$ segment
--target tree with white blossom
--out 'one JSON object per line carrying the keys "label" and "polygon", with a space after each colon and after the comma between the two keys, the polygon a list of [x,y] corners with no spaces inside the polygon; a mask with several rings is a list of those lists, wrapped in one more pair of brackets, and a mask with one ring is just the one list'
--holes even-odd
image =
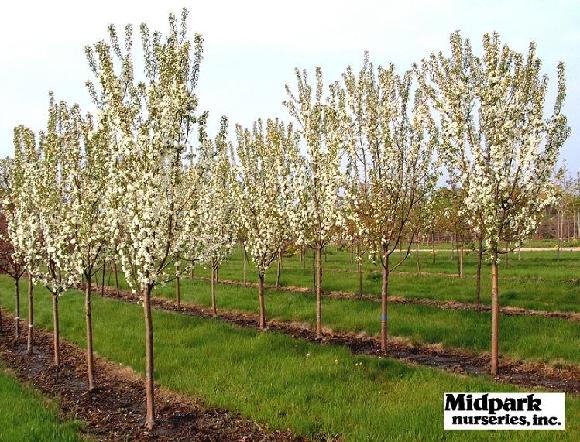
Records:
{"label": "tree with white blossom", "polygon": [[197,259],[209,265],[211,273],[210,280],[211,303],[213,315],[217,315],[217,309],[215,288],[217,273],[220,265],[230,254],[236,242],[238,230],[236,191],[237,187],[235,171],[233,164],[233,155],[231,143],[227,141],[228,118],[222,117],[220,129],[214,141],[204,136],[200,148],[200,156],[197,166],[201,174],[196,180],[200,183],[196,198],[197,212],[195,226],[191,231],[191,235],[197,254]]}
{"label": "tree with white blossom", "polygon": [[501,245],[507,241],[516,248],[535,231],[546,206],[553,202],[555,189],[551,179],[560,149],[569,134],[566,117],[562,113],[562,106],[565,96],[564,64],[558,64],[557,92],[552,114],[545,117],[545,107],[548,79],[541,72],[541,60],[537,57],[535,44],[531,42],[527,54],[517,52],[501,42],[497,33],[483,35],[483,55],[474,56],[470,40],[462,38],[458,31],[451,35],[451,55],[434,54],[421,65],[421,79],[432,105],[439,115],[443,144],[441,153],[450,173],[456,175],[463,188],[464,198],[464,214],[474,230],[485,239],[487,253],[491,261],[492,273],[491,374],[498,374],[499,306],[499,285],[498,264],[501,254],[508,253]]}
{"label": "tree with white blossom", "polygon": [[[417,233],[423,224],[422,218],[426,215],[421,209],[422,205],[428,202],[438,176],[433,159],[436,137],[436,131],[422,90],[416,88],[412,102],[413,71],[407,71],[402,77],[397,74],[393,65],[376,69],[365,54],[364,64],[357,75],[350,66],[343,75],[344,84],[339,93],[345,97],[338,100],[339,107],[337,111],[341,116],[344,129],[348,136],[347,144],[349,183],[347,187],[346,198],[349,209],[348,217],[365,231],[370,250],[381,256],[382,274],[381,307],[381,350],[387,351],[387,318],[388,285],[390,272],[406,259]],[[403,241],[407,241],[407,253],[394,265],[390,257],[402,245]]]}
{"label": "tree with white blossom", "polygon": [[140,28],[144,62],[144,78],[139,81],[135,77],[132,47],[133,40],[132,27],[126,25],[124,49],[119,43],[115,27],[109,26],[109,43],[102,41],[86,50],[89,63],[98,82],[99,88],[92,82],[87,85],[100,111],[100,116],[110,128],[109,159],[105,209],[111,222],[112,240],[115,244],[125,278],[133,293],[140,293],[144,308],[146,363],[146,425],[151,430],[154,425],[154,382],[153,325],[151,313],[151,293],[155,285],[173,279],[175,259],[183,254],[187,213],[193,196],[193,189],[189,188],[185,172],[191,132],[198,119],[197,113],[198,100],[195,93],[202,54],[202,38],[198,35],[189,41],[186,23],[187,11],[183,10],[180,24],[172,13],[169,18],[169,33],[165,36],[157,32],[151,33],[144,23]]}
{"label": "tree with white blossom", "polygon": [[71,184],[70,193],[67,204],[71,206],[70,223],[74,226],[73,235],[74,239],[71,250],[78,261],[76,266],[80,272],[79,278],[84,279],[85,314],[87,349],[87,367],[88,389],[92,390],[95,385],[93,344],[92,305],[91,301],[92,279],[98,269],[98,265],[106,256],[110,248],[110,223],[104,215],[105,204],[104,197],[106,189],[109,162],[108,131],[104,124],[95,124],[91,115],[82,116],[78,108],[73,108],[71,129],[74,129],[75,143],[69,146],[71,159],[68,165]]}
{"label": "tree with white blossom", "polygon": [[297,135],[290,124],[286,126],[282,121],[268,119],[264,124],[260,119],[255,123],[252,130],[244,129],[239,125],[236,126],[237,141],[237,155],[239,159],[238,180],[239,189],[236,194],[240,215],[240,221],[246,233],[246,248],[257,270],[259,282],[259,326],[263,331],[266,327],[266,318],[264,294],[264,285],[265,273],[271,264],[277,257],[281,248],[293,236],[292,227],[296,222],[296,201],[298,185],[295,175],[299,155]]}
{"label": "tree with white blossom", "polygon": [[344,142],[343,131],[338,122],[334,107],[328,101],[334,96],[324,97],[322,73],[321,68],[316,68],[316,83],[314,87],[309,84],[307,72],[296,69],[297,91],[292,93],[290,86],[286,86],[288,100],[284,102],[290,114],[298,123],[298,131],[306,147],[306,154],[303,162],[305,166],[298,169],[300,187],[299,192],[299,202],[295,225],[293,227],[296,238],[296,243],[300,246],[313,247],[315,254],[316,331],[317,337],[322,337],[322,251],[336,236],[338,228],[345,227],[340,202],[340,190],[343,185],[343,176],[340,169],[340,155]]}
{"label": "tree with white blossom", "polygon": [[[37,223],[32,230],[38,236],[30,239],[26,233],[18,242],[26,252],[28,269],[31,273],[35,283],[40,282],[48,289],[52,296],[53,334],[53,359],[56,366],[60,366],[60,341],[59,298],[66,290],[77,285],[80,280],[79,264],[74,250],[75,238],[75,227],[72,215],[73,209],[71,194],[74,178],[71,165],[75,160],[74,155],[78,138],[75,126],[75,107],[70,107],[64,102],[57,103],[51,93],[47,129],[39,134],[36,161],[25,161],[26,186],[21,187],[19,196],[23,201],[22,207],[27,209],[23,214],[28,223]],[[20,136],[27,133],[17,128],[15,137],[16,151],[20,149]]]}
{"label": "tree with white blossom", "polygon": [[[14,160],[8,157],[0,160],[0,195],[1,201],[0,224],[0,271],[8,275],[13,279],[15,286],[15,339],[19,339],[20,335],[20,281],[26,271],[26,266],[23,255],[20,250],[16,249],[11,239],[15,226],[15,214],[17,208],[13,184]],[[0,316],[0,331],[2,327],[2,321]]]}

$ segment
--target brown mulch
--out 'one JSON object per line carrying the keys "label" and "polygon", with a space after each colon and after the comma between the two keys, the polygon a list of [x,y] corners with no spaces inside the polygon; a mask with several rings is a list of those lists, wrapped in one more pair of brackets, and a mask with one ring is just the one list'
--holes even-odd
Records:
{"label": "brown mulch", "polygon": [[44,395],[57,400],[63,419],[75,419],[86,423],[81,431],[90,439],[104,441],[284,441],[305,440],[295,436],[291,432],[273,431],[229,411],[207,407],[201,402],[156,386],[156,427],[150,432],[145,429],[145,398],[143,377],[135,373],[132,369],[115,364],[97,356],[95,362],[97,387],[91,392],[87,391],[85,350],[61,340],[61,365],[58,370],[52,363],[51,334],[41,329],[35,329],[34,355],[26,355],[26,339],[14,340],[14,317],[4,311],[2,329],[0,333],[0,359],[19,380],[30,383]]}
{"label": "brown mulch", "polygon": [[[379,338],[363,334],[341,333],[326,329],[322,339],[317,338],[315,331],[306,325],[270,319],[267,324],[268,328],[302,339],[323,344],[345,345],[354,353],[381,357],[385,356],[396,358],[409,363],[439,368],[450,372],[473,375],[483,375],[489,373],[490,356],[488,352],[476,354],[459,349],[445,348],[439,344],[423,345],[412,344],[404,339],[394,337],[390,338],[386,355],[380,349]],[[496,381],[530,387],[538,387],[573,393],[580,393],[580,368],[572,365],[557,366],[502,357],[498,369],[500,373],[495,379]],[[179,307],[175,301],[153,296],[151,305],[158,309],[181,312],[189,315],[207,318],[214,318],[211,310],[197,305],[181,303]],[[226,322],[249,328],[258,328],[258,315],[232,311],[218,311],[216,318]],[[135,303],[139,302],[139,298],[128,291],[106,287],[104,293],[107,297]]]}
{"label": "brown mulch", "polygon": [[[474,303],[467,303],[456,301],[444,301],[421,298],[414,298],[396,295],[389,295],[389,303],[403,304],[423,305],[446,310],[464,310],[484,312],[491,312],[491,307],[487,305],[478,305]],[[535,316],[568,320],[573,321],[580,321],[580,313],[574,312],[549,311],[528,309],[519,307],[506,306],[500,308],[501,313],[511,316]],[[379,295],[365,294],[360,295],[351,292],[337,291],[324,292],[324,296],[335,299],[341,299],[364,300],[380,302],[381,300]],[[312,294],[312,289],[307,287],[291,286],[280,286],[276,288],[275,286],[266,284],[266,288],[297,293],[308,294]],[[239,286],[244,285],[243,281],[224,279],[220,278],[219,283],[229,285],[235,285]],[[252,287],[258,287],[257,283],[246,282],[245,286]],[[201,277],[196,277],[196,279],[209,281],[209,278]]]}

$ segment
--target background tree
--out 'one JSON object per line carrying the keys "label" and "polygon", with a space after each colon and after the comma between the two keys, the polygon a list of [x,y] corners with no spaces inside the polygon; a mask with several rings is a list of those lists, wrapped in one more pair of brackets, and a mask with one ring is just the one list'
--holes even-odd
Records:
{"label": "background tree", "polygon": [[289,99],[284,103],[298,123],[299,133],[306,147],[306,154],[304,158],[305,167],[300,170],[299,208],[297,222],[294,228],[297,244],[314,248],[315,253],[316,328],[317,337],[321,337],[322,331],[322,264],[321,255],[324,248],[336,235],[336,230],[341,224],[341,209],[339,203],[339,191],[343,184],[340,168],[340,149],[343,143],[343,132],[335,112],[335,108],[324,101],[323,83],[321,68],[316,68],[316,84],[314,88],[309,84],[306,71],[296,70],[297,89],[296,93],[291,92],[290,86],[286,86]]}
{"label": "background tree", "polygon": [[[17,340],[20,336],[20,281],[26,270],[24,258],[23,254],[13,246],[9,229],[8,220],[12,221],[15,217],[16,203],[14,196],[12,187],[13,179],[12,174],[13,164],[13,160],[9,158],[0,160],[0,197],[1,201],[0,224],[0,272],[7,274],[14,280],[15,288],[15,337]],[[1,317],[0,319],[0,330],[1,328]]]}
{"label": "background tree", "polygon": [[[379,66],[376,73],[366,54],[364,62],[358,75],[349,67],[343,75],[345,100],[346,105],[342,111],[345,129],[349,132],[348,155],[348,168],[350,179],[347,196],[351,218],[362,224],[368,233],[368,242],[382,258],[381,325],[381,350],[387,351],[387,301],[389,273],[405,259],[419,229],[423,225],[421,207],[429,198],[437,178],[432,158],[436,138],[434,134],[435,130],[423,93],[420,89],[415,91],[414,104],[410,106],[411,100],[412,72],[408,71],[400,78],[392,64],[386,69]],[[404,240],[408,245],[407,252],[394,266],[389,257],[401,246]]]}
{"label": "background tree", "polygon": [[217,310],[215,289],[217,272],[222,261],[228,257],[234,247],[238,230],[236,190],[237,185],[233,162],[231,145],[227,140],[227,119],[222,117],[220,130],[214,142],[208,139],[202,149],[205,157],[200,159],[202,171],[200,191],[198,197],[198,203],[199,209],[197,227],[193,235],[198,243],[204,261],[209,264],[211,271],[211,301],[213,314],[217,315]]}
{"label": "background tree", "polygon": [[237,155],[239,159],[238,181],[239,185],[237,196],[241,222],[246,233],[246,248],[257,270],[259,282],[259,326],[263,331],[266,327],[266,318],[264,294],[264,283],[265,273],[277,256],[281,247],[292,237],[292,227],[297,222],[296,207],[297,183],[295,172],[298,161],[298,139],[290,123],[287,127],[282,121],[268,119],[265,124],[258,120],[251,131],[236,125],[237,141]]}

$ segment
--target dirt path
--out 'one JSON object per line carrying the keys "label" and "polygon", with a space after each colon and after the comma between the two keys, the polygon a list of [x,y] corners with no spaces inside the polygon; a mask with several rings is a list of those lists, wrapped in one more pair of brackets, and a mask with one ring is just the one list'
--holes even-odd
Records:
{"label": "dirt path", "polygon": [[[491,311],[491,307],[487,305],[482,305],[478,307],[476,303],[466,303],[455,301],[446,301],[434,300],[423,298],[415,298],[393,295],[389,297],[389,303],[423,305],[448,310],[465,310],[485,312]],[[574,321],[580,321],[580,313],[572,312],[548,311],[536,310],[508,306],[499,308],[504,315],[523,316],[536,316],[569,320]],[[379,295],[365,294],[360,295],[350,292],[334,291],[324,293],[325,297],[336,299],[343,299],[364,300],[380,302],[381,300]],[[266,284],[265,288],[305,294],[312,294],[312,288],[292,286],[281,286],[277,288],[273,285]],[[220,277],[219,283],[229,285],[244,286],[243,282],[237,280],[221,279]],[[245,286],[252,287],[258,287],[258,284],[248,282]],[[209,281],[209,278],[201,277],[196,277],[198,280]]]}
{"label": "dirt path", "polygon": [[[388,356],[410,363],[430,366],[456,373],[476,375],[488,374],[491,359],[488,353],[475,354],[458,349],[447,349],[439,345],[413,345],[400,338],[390,338]],[[500,358],[500,376],[496,377],[496,381],[530,387],[540,387],[560,391],[580,393],[580,368],[574,366],[556,367],[544,364]],[[302,339],[323,344],[345,345],[354,353],[381,357],[385,356],[380,350],[380,342],[377,338],[359,334],[340,333],[326,330],[323,339],[317,339],[314,331],[303,324],[272,320],[268,322],[268,328]],[[178,307],[175,301],[153,296],[152,305],[157,309],[180,312],[184,314],[206,318],[213,318],[210,310],[197,305],[182,304]],[[257,329],[258,320],[257,315],[239,312],[219,311],[217,318],[226,322],[245,327]],[[104,295],[108,297],[138,304],[139,298],[126,291],[121,290],[117,293],[114,288],[106,288]]]}
{"label": "dirt path", "polygon": [[151,432],[146,431],[144,424],[145,417],[144,379],[129,368],[117,365],[97,356],[96,361],[97,388],[89,394],[86,390],[86,367],[84,350],[75,345],[61,341],[62,361],[59,371],[52,364],[51,334],[41,329],[35,329],[34,356],[27,356],[25,339],[13,341],[14,317],[4,311],[3,329],[0,335],[0,358],[21,381],[29,382],[45,395],[57,399],[63,419],[77,419],[87,423],[83,431],[91,440],[110,441],[130,440],[139,441],[276,441],[302,440],[287,432],[269,432],[264,427],[225,410],[209,408],[199,401],[156,387],[156,428]]}

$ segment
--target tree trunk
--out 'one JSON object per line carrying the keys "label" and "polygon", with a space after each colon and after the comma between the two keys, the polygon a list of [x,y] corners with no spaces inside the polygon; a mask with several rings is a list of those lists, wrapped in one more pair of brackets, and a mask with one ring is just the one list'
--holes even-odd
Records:
{"label": "tree trunk", "polygon": [[361,248],[360,243],[357,242],[356,251],[357,266],[358,280],[358,292],[360,296],[362,296],[363,288],[363,280],[362,263],[360,255],[361,255]]}
{"label": "tree trunk", "polygon": [[32,277],[29,273],[28,278],[28,325],[27,348],[27,354],[32,356],[33,350],[33,326],[34,322],[33,293],[33,288],[34,290],[33,284]]}
{"label": "tree trunk", "polygon": [[480,310],[481,308],[481,274],[483,255],[483,243],[482,239],[479,239],[479,243],[478,256],[476,274],[476,297],[477,309]]}
{"label": "tree trunk", "polygon": [[91,294],[91,277],[90,272],[86,275],[85,298],[85,314],[86,322],[87,344],[87,365],[88,387],[89,391],[94,389],[95,382],[94,381],[94,364],[93,341],[92,315]]}
{"label": "tree trunk", "polygon": [[242,258],[243,262],[243,285],[246,286],[247,284],[247,256],[245,246],[245,244],[242,245],[243,249],[243,254]]}
{"label": "tree trunk", "polygon": [[176,275],[176,295],[177,307],[180,308],[181,304],[181,295],[180,276],[178,275]]}
{"label": "tree trunk", "polygon": [[116,261],[113,261],[113,269],[115,276],[115,285],[116,293],[118,296],[119,292],[119,286],[118,271],[116,263]]}
{"label": "tree trunk", "polygon": [[104,259],[103,263],[103,267],[102,272],[103,270],[101,285],[101,296],[104,296],[105,279],[106,267],[106,262]]}
{"label": "tree trunk", "polygon": [[145,387],[146,391],[146,425],[149,430],[153,430],[155,413],[154,404],[154,364],[153,341],[153,326],[150,301],[152,286],[147,284],[143,289],[143,303],[144,309],[145,331],[146,361],[146,365],[145,369],[146,373]]}
{"label": "tree trunk", "polygon": [[318,244],[315,249],[315,265],[316,269],[315,271],[316,305],[316,333],[318,339],[322,336],[322,298],[321,300],[322,292],[321,283],[322,275],[321,252],[321,248]]}
{"label": "tree trunk", "polygon": [[416,245],[416,261],[417,273],[420,274],[421,272],[420,260],[419,253],[419,242],[417,242]]}
{"label": "tree trunk", "polygon": [[506,242],[506,254],[505,263],[507,269],[509,266],[509,256],[510,250],[509,246],[509,242],[510,241]]}
{"label": "tree trunk", "polygon": [[58,294],[52,293],[52,302],[53,324],[53,360],[56,367],[59,367],[60,363],[60,344],[59,340],[60,338],[59,321],[58,298]]}
{"label": "tree trunk", "polygon": [[492,318],[491,351],[491,374],[495,377],[498,373],[498,357],[499,321],[499,298],[498,275],[497,254],[494,255],[492,263]]}
{"label": "tree trunk", "polygon": [[459,277],[462,278],[464,277],[464,245],[463,240],[461,243],[459,255]]}
{"label": "tree trunk", "polygon": [[381,351],[386,353],[387,349],[388,325],[387,323],[388,317],[387,318],[388,308],[387,301],[388,289],[389,267],[389,257],[387,247],[383,245],[383,266],[381,300]]}
{"label": "tree trunk", "polygon": [[266,313],[265,311],[264,292],[264,274],[260,272],[259,273],[259,310],[260,308],[259,315],[259,326],[260,330],[265,330],[266,326],[266,321],[265,317]]}
{"label": "tree trunk", "polygon": [[211,300],[212,312],[215,317],[217,314],[216,296],[215,292],[216,274],[216,267],[212,264],[211,271],[211,280],[210,284],[211,288]]}
{"label": "tree trunk", "polygon": [[433,231],[432,233],[432,261],[434,265],[436,261],[435,248],[435,235]]}
{"label": "tree trunk", "polygon": [[278,252],[277,267],[276,279],[275,286],[277,290],[280,286],[280,282],[281,270],[282,260],[281,251]]}
{"label": "tree trunk", "polygon": [[15,319],[15,339],[19,339],[20,335],[20,293],[19,282],[20,278],[18,277],[19,278],[15,278],[15,314],[16,312]]}

